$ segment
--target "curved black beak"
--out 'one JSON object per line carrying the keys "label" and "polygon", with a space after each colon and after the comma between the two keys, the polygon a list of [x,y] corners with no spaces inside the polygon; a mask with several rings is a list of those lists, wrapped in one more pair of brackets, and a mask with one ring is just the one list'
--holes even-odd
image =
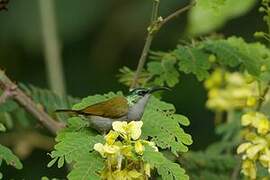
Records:
{"label": "curved black beak", "polygon": [[153,93],[157,91],[163,91],[164,90],[171,91],[171,89],[167,87],[154,87],[150,89],[148,93]]}

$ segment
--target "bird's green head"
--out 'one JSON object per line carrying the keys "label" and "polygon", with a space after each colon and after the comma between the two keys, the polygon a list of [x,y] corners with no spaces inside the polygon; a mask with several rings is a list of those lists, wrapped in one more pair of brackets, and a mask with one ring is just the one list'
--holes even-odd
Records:
{"label": "bird's green head", "polygon": [[170,90],[169,88],[165,87],[153,87],[149,88],[137,88],[130,90],[130,92],[128,96],[127,95],[127,99],[130,106],[131,105],[135,104],[142,98],[147,95],[149,95],[155,92],[163,90]]}

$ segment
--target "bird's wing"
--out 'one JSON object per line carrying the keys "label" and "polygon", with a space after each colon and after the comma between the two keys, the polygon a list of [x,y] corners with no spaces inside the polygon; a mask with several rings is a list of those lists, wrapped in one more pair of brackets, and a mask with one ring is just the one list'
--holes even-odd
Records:
{"label": "bird's wing", "polygon": [[128,102],[125,97],[119,96],[113,98],[96,104],[89,106],[84,109],[80,110],[79,113],[86,115],[90,115],[106,117],[111,118],[119,118],[127,114],[128,112]]}

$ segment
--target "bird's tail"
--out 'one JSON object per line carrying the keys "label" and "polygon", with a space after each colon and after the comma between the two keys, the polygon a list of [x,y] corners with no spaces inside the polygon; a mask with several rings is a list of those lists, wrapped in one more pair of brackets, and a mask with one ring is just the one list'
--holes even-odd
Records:
{"label": "bird's tail", "polygon": [[54,111],[57,113],[67,113],[74,114],[78,114],[80,113],[76,110],[68,109],[58,109]]}

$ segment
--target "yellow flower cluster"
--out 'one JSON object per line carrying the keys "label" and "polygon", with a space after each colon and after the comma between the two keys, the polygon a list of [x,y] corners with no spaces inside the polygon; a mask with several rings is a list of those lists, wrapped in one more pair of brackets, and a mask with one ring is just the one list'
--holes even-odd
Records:
{"label": "yellow flower cluster", "polygon": [[98,143],[94,145],[94,150],[100,153],[101,156],[106,159],[106,166],[102,172],[101,175],[102,178],[108,180],[118,180],[149,179],[151,169],[150,164],[146,163],[142,160],[142,156],[144,152],[144,146],[148,145],[152,147],[158,152],[158,149],[153,142],[148,141],[139,139],[141,135],[141,128],[144,122],[140,121],[133,121],[129,123],[122,121],[117,121],[112,124],[113,128],[105,137],[105,144]]}
{"label": "yellow flower cluster", "polygon": [[237,148],[237,153],[242,155],[243,162],[242,165],[242,172],[243,174],[251,179],[256,179],[257,175],[257,169],[256,164],[259,163],[264,167],[268,169],[269,174],[270,176],[270,124],[269,120],[264,114],[257,112],[249,112],[245,114],[244,114],[241,119],[241,124],[247,128],[244,132],[244,139],[247,141],[243,143]]}
{"label": "yellow flower cluster", "polygon": [[206,104],[208,108],[217,111],[227,111],[235,109],[241,109],[247,107],[252,107],[256,106],[257,102],[258,92],[256,83],[251,76],[247,74],[243,74],[236,72],[232,73],[228,72],[225,72],[221,69],[216,69],[211,75],[205,82],[204,84],[208,92],[208,99]]}

